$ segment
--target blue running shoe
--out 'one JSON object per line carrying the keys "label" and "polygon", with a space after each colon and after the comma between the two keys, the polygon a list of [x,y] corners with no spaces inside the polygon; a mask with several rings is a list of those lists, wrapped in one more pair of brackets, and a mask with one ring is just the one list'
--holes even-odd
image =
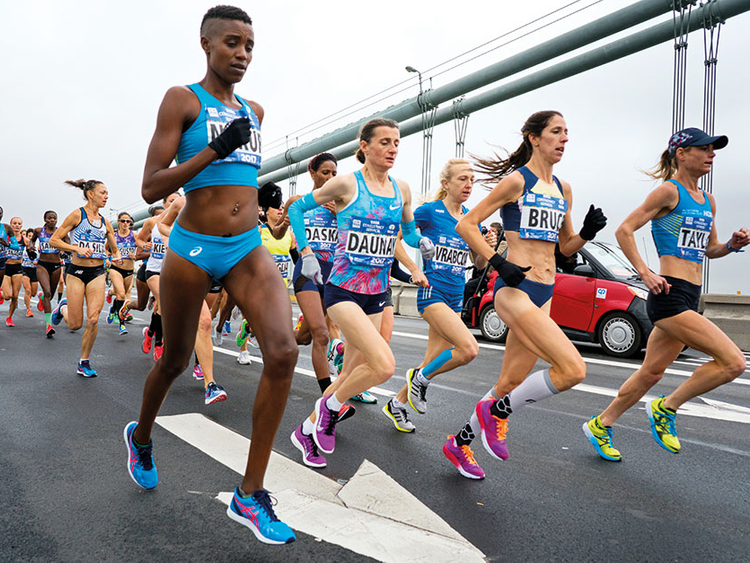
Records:
{"label": "blue running shoe", "polygon": [[61,312],[61,308],[67,304],[67,299],[63,299],[59,301],[57,307],[53,310],[51,318],[52,325],[56,326],[60,324],[60,323],[63,318],[63,316]]}
{"label": "blue running shoe", "polygon": [[231,325],[230,321],[225,321],[222,333],[223,336],[227,336],[231,334]]}
{"label": "blue running shoe", "polygon": [[279,545],[293,542],[297,537],[288,525],[278,519],[273,509],[271,497],[267,491],[262,488],[244,499],[240,494],[239,488],[236,488],[232,500],[227,509],[227,515],[233,520],[249,528],[254,534],[258,540],[266,544]]}
{"label": "blue running shoe", "polygon": [[89,360],[83,360],[78,363],[77,368],[77,374],[82,376],[86,378],[90,378],[97,377],[97,372],[92,368],[91,368]]}
{"label": "blue running shoe", "polygon": [[208,405],[218,402],[226,401],[227,397],[227,394],[222,387],[214,382],[210,382],[205,391],[205,404]]}
{"label": "blue running shoe", "polygon": [[153,462],[152,452],[153,440],[147,446],[141,447],[136,446],[131,439],[137,424],[135,420],[126,425],[124,432],[124,438],[128,451],[128,471],[131,477],[137,484],[146,489],[152,489],[156,487],[158,483],[158,474]]}
{"label": "blue running shoe", "polygon": [[127,335],[128,333],[128,331],[124,323],[120,323],[119,329],[119,333],[122,337],[122,335]]}
{"label": "blue running shoe", "polygon": [[114,307],[115,306],[111,306],[109,309],[108,315],[106,320],[107,324],[112,324],[114,317],[115,316],[113,311]]}

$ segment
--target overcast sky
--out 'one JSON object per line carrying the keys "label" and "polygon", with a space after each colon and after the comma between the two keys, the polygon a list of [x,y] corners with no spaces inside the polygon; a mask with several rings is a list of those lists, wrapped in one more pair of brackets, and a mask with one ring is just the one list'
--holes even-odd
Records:
{"label": "overcast sky", "polygon": [[[197,82],[205,75],[205,57],[199,46],[199,24],[204,12],[216,2],[189,0],[111,2],[39,0],[32,18],[24,3],[0,0],[4,24],[0,40],[0,69],[4,78],[0,91],[2,171],[0,198],[7,222],[11,216],[22,216],[25,226],[40,226],[45,209],[55,209],[63,217],[82,202],[80,192],[63,184],[64,179],[97,178],[109,185],[111,210],[142,208],[140,189],[145,155],[162,97],[169,86]],[[284,136],[406,79],[406,90],[297,140],[293,134],[289,143],[302,142],[419,93],[416,77],[405,72],[406,64],[421,70],[439,86],[632,3],[619,0],[581,0],[540,25],[589,5],[595,5],[529,36],[443,74],[426,70],[561,7],[560,0],[525,2],[471,1],[460,3],[438,0],[428,3],[385,0],[368,3],[333,0],[323,2],[264,0],[239,4],[253,18],[256,43],[253,63],[235,92],[264,106],[266,113],[263,129],[265,159],[284,151]],[[469,118],[466,146],[469,153],[487,155],[494,144],[513,149],[520,143],[520,125],[536,109],[557,109],[564,114],[571,135],[564,159],[555,169],[556,175],[572,183],[574,197],[573,218],[577,229],[590,202],[602,206],[610,221],[598,239],[614,241],[614,229],[654,186],[639,170],[655,164],[671,133],[673,46],[667,43],[476,113]],[[750,226],[747,176],[741,164],[750,152],[750,113],[747,109],[748,75],[746,39],[750,33],[750,13],[730,19],[722,29],[719,51],[716,133],[729,135],[730,145],[716,157],[714,181],[719,239],[726,240],[739,226]],[[750,252],[712,263],[711,292],[750,294]],[[703,87],[703,34],[699,31],[690,35],[686,126],[701,126]],[[408,181],[417,197],[420,188],[421,136],[405,138],[393,174]],[[441,165],[455,151],[453,124],[447,123],[435,129],[433,152],[433,188]],[[653,268],[658,266],[647,226],[635,235]],[[356,169],[353,158],[340,162],[340,173]],[[310,190],[309,178],[299,179],[298,193]],[[479,184],[469,203],[478,201],[485,193]],[[596,44],[603,44],[636,31],[630,30]],[[670,17],[666,15],[636,29],[642,29]],[[504,39],[474,53],[499,45]]]}

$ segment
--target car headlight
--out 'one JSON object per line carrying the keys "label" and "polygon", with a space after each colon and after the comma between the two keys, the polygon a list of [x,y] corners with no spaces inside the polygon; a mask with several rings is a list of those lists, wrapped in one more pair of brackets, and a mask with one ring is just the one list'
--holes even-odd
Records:
{"label": "car headlight", "polygon": [[631,293],[636,297],[645,300],[647,299],[648,293],[647,291],[637,287],[631,286],[629,284],[628,288]]}

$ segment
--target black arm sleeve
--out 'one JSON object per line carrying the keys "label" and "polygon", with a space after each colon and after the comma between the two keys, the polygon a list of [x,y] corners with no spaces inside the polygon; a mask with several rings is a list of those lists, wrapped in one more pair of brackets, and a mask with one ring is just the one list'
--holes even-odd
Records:
{"label": "black arm sleeve", "polygon": [[411,276],[400,268],[400,263],[394,258],[391,268],[390,275],[393,278],[404,283],[411,283]]}
{"label": "black arm sleeve", "polygon": [[293,264],[296,264],[299,258],[299,254],[296,248],[292,248],[289,252],[290,256],[292,260]]}

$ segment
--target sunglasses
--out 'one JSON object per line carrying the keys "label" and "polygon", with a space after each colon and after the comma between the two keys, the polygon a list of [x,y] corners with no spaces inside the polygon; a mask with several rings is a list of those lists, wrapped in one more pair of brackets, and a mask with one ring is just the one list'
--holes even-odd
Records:
{"label": "sunglasses", "polygon": [[123,219],[119,219],[118,222],[126,223],[132,225],[133,225],[133,221],[131,220]]}

